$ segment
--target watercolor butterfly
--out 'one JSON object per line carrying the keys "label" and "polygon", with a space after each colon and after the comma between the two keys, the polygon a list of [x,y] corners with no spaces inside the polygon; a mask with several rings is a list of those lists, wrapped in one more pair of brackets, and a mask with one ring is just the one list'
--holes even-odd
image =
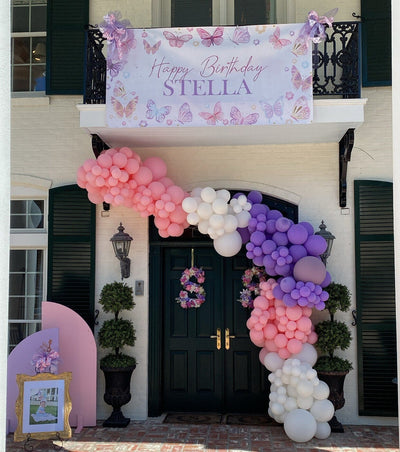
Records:
{"label": "watercolor butterfly", "polygon": [[296,66],[293,65],[291,70],[292,78],[292,82],[295,88],[297,89],[301,88],[303,92],[304,91],[308,90],[312,85],[312,75],[309,76],[304,79],[302,77]]}
{"label": "watercolor butterfly", "polygon": [[258,121],[259,115],[258,113],[253,113],[246,116],[243,116],[237,107],[233,106],[231,109],[230,114],[231,118],[230,123],[233,125],[249,125],[254,124]]}
{"label": "watercolor butterfly", "polygon": [[217,121],[222,121],[224,117],[224,115],[222,111],[221,104],[220,102],[217,102],[214,107],[213,114],[206,112],[200,112],[199,114],[202,118],[206,120],[208,125],[216,125]]}
{"label": "watercolor butterfly", "polygon": [[161,40],[152,46],[144,39],[143,40],[144,50],[145,50],[147,54],[155,54],[158,50],[161,44]]}
{"label": "watercolor butterfly", "polygon": [[123,63],[121,62],[113,63],[112,61],[108,61],[107,64],[107,69],[109,72],[111,77],[111,81],[118,75],[123,66]]}
{"label": "watercolor butterfly", "polygon": [[291,115],[292,118],[296,120],[296,121],[309,119],[310,117],[311,112],[309,106],[308,108],[307,100],[305,96],[301,96],[296,102],[293,108]]}
{"label": "watercolor butterfly", "polygon": [[178,121],[182,124],[192,122],[192,112],[190,111],[190,107],[188,103],[185,102],[180,108],[179,110],[178,117]]}
{"label": "watercolor butterfly", "polygon": [[186,42],[190,41],[193,37],[191,34],[180,35],[176,35],[171,32],[168,31],[164,31],[163,34],[168,41],[170,46],[173,47],[181,48]]}
{"label": "watercolor butterfly", "polygon": [[234,32],[233,36],[231,40],[237,45],[241,44],[242,43],[248,43],[250,40],[250,35],[247,27],[237,27]]}
{"label": "watercolor butterfly", "polygon": [[307,53],[308,47],[308,43],[307,39],[301,36],[295,40],[292,50],[292,53],[296,55],[297,56],[304,55]]}
{"label": "watercolor butterfly", "polygon": [[283,115],[283,97],[281,97],[275,101],[272,105],[267,102],[263,101],[260,101],[261,106],[267,119],[271,120],[274,115],[275,115],[281,118]]}
{"label": "watercolor butterfly", "polygon": [[146,118],[151,119],[155,118],[157,122],[161,123],[170,112],[171,110],[171,106],[164,106],[160,108],[157,108],[155,103],[151,98],[147,103],[147,105]]}
{"label": "watercolor butterfly", "polygon": [[277,26],[275,29],[274,33],[270,36],[269,40],[272,44],[275,50],[276,49],[280,49],[283,47],[287,46],[292,43],[291,42],[290,40],[282,38],[281,40],[280,35],[280,28]]}
{"label": "watercolor butterfly", "polygon": [[114,97],[111,97],[111,103],[115,112],[119,118],[123,118],[125,116],[126,118],[130,118],[136,109],[136,105],[138,101],[138,96],[136,96],[125,105],[125,106]]}
{"label": "watercolor butterfly", "polygon": [[196,29],[199,35],[202,40],[201,42],[204,46],[209,47],[212,45],[219,45],[223,42],[223,38],[224,28],[222,27],[217,27],[212,35],[208,32],[202,28],[198,28]]}

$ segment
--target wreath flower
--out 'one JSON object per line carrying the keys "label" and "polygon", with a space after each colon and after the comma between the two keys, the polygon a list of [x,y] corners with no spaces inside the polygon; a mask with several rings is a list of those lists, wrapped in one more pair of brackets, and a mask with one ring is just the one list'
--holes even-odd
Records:
{"label": "wreath flower", "polygon": [[253,308],[253,302],[255,298],[259,295],[260,291],[259,286],[261,282],[265,282],[267,280],[268,276],[264,268],[253,266],[252,268],[246,269],[241,278],[244,289],[240,293],[240,297],[238,301],[246,308]]}
{"label": "wreath flower", "polygon": [[180,282],[183,288],[180,292],[178,297],[175,299],[177,303],[179,303],[181,307],[185,309],[190,308],[197,308],[201,306],[205,301],[205,297],[206,293],[202,285],[205,281],[205,276],[204,271],[200,268],[195,267],[191,267],[184,270],[181,276]]}
{"label": "wreath flower", "polygon": [[36,373],[42,373],[46,372],[53,373],[57,373],[57,368],[59,361],[59,354],[56,350],[52,349],[52,340],[50,339],[47,345],[45,342],[41,345],[39,353],[33,355],[31,363],[34,367]]}

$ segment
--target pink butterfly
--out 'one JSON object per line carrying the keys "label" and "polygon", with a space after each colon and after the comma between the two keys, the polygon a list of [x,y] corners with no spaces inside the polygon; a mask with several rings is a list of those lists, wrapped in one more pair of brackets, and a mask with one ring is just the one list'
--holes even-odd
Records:
{"label": "pink butterfly", "polygon": [[192,122],[192,112],[190,111],[190,107],[188,103],[185,102],[180,108],[179,110],[178,117],[178,121],[182,124]]}
{"label": "pink butterfly", "polygon": [[186,42],[190,41],[193,37],[191,34],[180,35],[176,35],[171,32],[167,31],[164,31],[163,34],[168,41],[170,46],[173,47],[181,48]]}
{"label": "pink butterfly", "polygon": [[231,118],[230,123],[233,125],[249,125],[254,124],[258,121],[259,115],[258,113],[248,114],[250,115],[244,116],[243,116],[237,107],[233,106],[231,109],[230,115],[232,119]]}
{"label": "pink butterfly", "polygon": [[307,100],[305,96],[301,96],[296,102],[293,108],[291,115],[292,118],[296,120],[296,121],[309,119],[310,117],[311,112],[309,107],[308,106]]}
{"label": "pink butterfly", "polygon": [[231,41],[238,45],[242,43],[248,43],[250,39],[250,35],[247,27],[236,27]]}
{"label": "pink butterfly", "polygon": [[158,50],[161,44],[161,40],[152,46],[144,39],[143,38],[144,50],[145,50],[147,54],[155,54]]}
{"label": "pink butterfly", "polygon": [[222,27],[217,27],[212,35],[208,32],[202,28],[198,28],[196,29],[199,35],[202,40],[201,42],[204,46],[209,47],[212,45],[219,45],[223,42],[223,38],[224,28]]}
{"label": "pink butterfly", "polygon": [[291,42],[291,41],[287,39],[282,38],[281,40],[280,35],[280,29],[278,25],[275,29],[274,33],[270,36],[269,40],[272,44],[275,49],[280,49],[292,43]]}
{"label": "pink butterfly", "polygon": [[309,76],[304,79],[302,77],[300,73],[297,68],[293,65],[291,70],[292,78],[292,82],[295,88],[297,89],[301,88],[303,92],[307,90],[311,87],[312,83],[312,75]]}
{"label": "pink butterfly", "polygon": [[299,36],[295,41],[293,45],[292,52],[294,54],[297,56],[301,55],[305,55],[307,52],[308,47],[308,43],[307,39],[302,36]]}
{"label": "pink butterfly", "polygon": [[125,116],[126,118],[130,118],[136,109],[136,105],[138,101],[138,95],[134,98],[125,105],[125,106],[115,98],[111,96],[111,102],[114,110],[118,117],[122,118]]}
{"label": "pink butterfly", "polygon": [[147,107],[146,116],[149,120],[155,118],[157,122],[161,123],[170,112],[172,107],[170,106],[165,106],[158,108],[157,107],[155,103],[151,98],[147,103]]}
{"label": "pink butterfly", "polygon": [[217,102],[214,107],[213,114],[206,112],[200,112],[199,114],[202,118],[206,120],[208,125],[216,125],[217,121],[222,121],[224,117],[224,115],[222,111],[221,103]]}
{"label": "pink butterfly", "polygon": [[270,104],[264,101],[260,101],[261,106],[264,112],[267,119],[271,120],[274,115],[281,117],[283,116],[283,98],[281,97],[275,101],[273,105]]}

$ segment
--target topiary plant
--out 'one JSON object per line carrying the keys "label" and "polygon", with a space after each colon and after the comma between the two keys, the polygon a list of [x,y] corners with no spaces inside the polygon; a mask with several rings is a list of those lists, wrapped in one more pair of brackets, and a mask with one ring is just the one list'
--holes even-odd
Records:
{"label": "topiary plant", "polygon": [[133,291],[131,287],[124,283],[120,282],[114,282],[105,285],[101,292],[99,302],[102,306],[104,312],[108,313],[110,312],[114,314],[114,318],[104,322],[98,334],[99,346],[103,348],[111,348],[114,352],[108,354],[100,360],[100,368],[112,368],[131,367],[136,365],[136,360],[134,357],[121,353],[121,349],[125,346],[134,346],[136,340],[134,327],[132,321],[119,318],[119,314],[121,310],[132,310],[135,305],[133,298]]}
{"label": "topiary plant", "polygon": [[329,293],[329,298],[325,303],[328,311],[330,315],[330,319],[321,322],[316,325],[315,330],[318,336],[316,346],[324,355],[319,357],[314,367],[318,371],[333,371],[348,372],[353,368],[352,363],[345,359],[335,356],[334,353],[336,349],[346,350],[350,346],[351,340],[351,334],[347,325],[343,322],[334,320],[334,314],[338,311],[345,312],[349,310],[351,303],[351,296],[347,286],[338,283],[332,282],[324,289]]}

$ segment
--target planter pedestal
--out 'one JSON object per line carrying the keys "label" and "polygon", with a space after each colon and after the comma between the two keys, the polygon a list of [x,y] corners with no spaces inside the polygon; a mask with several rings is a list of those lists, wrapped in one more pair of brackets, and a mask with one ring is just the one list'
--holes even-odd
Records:
{"label": "planter pedestal", "polygon": [[131,400],[130,383],[132,373],[136,366],[124,368],[107,368],[101,367],[105,377],[105,386],[104,401],[113,407],[113,411],[109,418],[103,422],[103,427],[112,427],[116,428],[121,427],[125,427],[129,424],[130,420],[124,416],[121,410],[121,406],[125,405]]}
{"label": "planter pedestal", "polygon": [[[344,393],[343,387],[345,378],[349,371],[341,372],[330,372],[318,371],[318,378],[328,384],[330,391],[329,397],[328,398],[332,403],[335,409],[335,411],[340,409],[344,406],[345,402]],[[342,425],[337,419],[335,414],[329,422],[330,427],[332,432],[343,433],[344,430]]]}

